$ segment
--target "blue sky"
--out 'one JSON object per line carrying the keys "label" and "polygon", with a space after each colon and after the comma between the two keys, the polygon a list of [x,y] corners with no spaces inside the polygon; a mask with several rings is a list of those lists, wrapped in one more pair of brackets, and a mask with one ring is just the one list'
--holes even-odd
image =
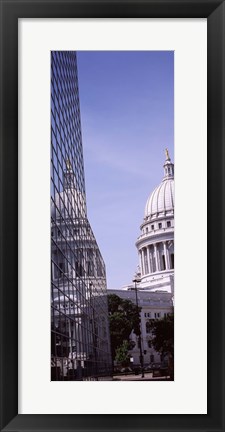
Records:
{"label": "blue sky", "polygon": [[80,100],[86,189],[88,217],[106,265],[108,288],[120,288],[131,281],[138,264],[138,256],[135,242],[140,232],[140,225],[143,219],[145,204],[150,193],[160,182],[163,176],[163,165],[165,158],[165,148],[167,147],[173,161],[174,141],[174,59],[173,52],[141,51],[113,51],[109,52],[99,51],[77,52]]}

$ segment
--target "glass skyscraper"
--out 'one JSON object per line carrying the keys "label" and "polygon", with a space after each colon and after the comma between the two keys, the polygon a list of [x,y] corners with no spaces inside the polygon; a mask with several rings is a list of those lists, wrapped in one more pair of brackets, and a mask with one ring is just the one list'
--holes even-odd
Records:
{"label": "glass skyscraper", "polygon": [[87,217],[82,143],[76,53],[72,51],[52,51],[51,56],[51,380],[91,380],[100,379],[111,374],[111,359],[106,284],[105,265]]}

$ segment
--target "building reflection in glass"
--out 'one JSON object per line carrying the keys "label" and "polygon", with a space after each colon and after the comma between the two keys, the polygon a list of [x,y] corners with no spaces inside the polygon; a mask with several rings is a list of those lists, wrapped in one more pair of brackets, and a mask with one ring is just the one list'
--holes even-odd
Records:
{"label": "building reflection in glass", "polygon": [[76,56],[76,52],[55,51],[51,52],[51,380],[94,380],[111,375],[111,360],[106,285],[105,265],[87,217],[80,115]]}

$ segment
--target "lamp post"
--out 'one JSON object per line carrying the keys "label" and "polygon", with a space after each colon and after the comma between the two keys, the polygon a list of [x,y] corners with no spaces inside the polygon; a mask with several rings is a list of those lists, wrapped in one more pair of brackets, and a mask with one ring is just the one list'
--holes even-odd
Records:
{"label": "lamp post", "polygon": [[[142,347],[141,332],[141,323],[140,321],[139,330],[140,328],[139,340],[140,358],[141,369],[142,379],[144,376],[143,359]],[[141,282],[140,281],[140,277],[139,279],[136,273],[135,276],[133,280],[134,284],[135,284],[135,288],[136,302],[137,314],[139,315],[138,297],[137,292],[137,283]]]}
{"label": "lamp post", "polygon": [[96,331],[95,312],[95,306],[93,303],[93,298],[92,293],[93,283],[90,281],[89,285],[90,297],[91,314],[92,318],[92,331],[93,343],[94,359],[95,363],[94,368],[95,374],[95,378],[98,382],[98,375],[97,356],[97,335]]}

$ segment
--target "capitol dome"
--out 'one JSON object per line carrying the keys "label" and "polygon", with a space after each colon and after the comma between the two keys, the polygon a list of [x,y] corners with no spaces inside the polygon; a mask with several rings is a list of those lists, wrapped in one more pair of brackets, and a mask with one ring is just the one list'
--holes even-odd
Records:
{"label": "capitol dome", "polygon": [[149,197],[146,204],[145,209],[144,217],[147,218],[149,217],[152,218],[158,215],[165,215],[174,211],[174,179],[170,179],[163,181],[160,185],[156,187]]}
{"label": "capitol dome", "polygon": [[174,166],[170,159],[168,152],[166,154],[167,157],[164,166],[164,177],[162,181],[153,191],[150,195],[146,203],[144,215],[144,219],[152,219],[161,216],[172,215],[174,212]]}
{"label": "capitol dome", "polygon": [[62,192],[56,194],[54,201],[51,206],[51,215],[53,219],[59,219],[63,216],[65,219],[70,218],[74,219],[78,218],[85,219],[86,217],[86,205],[85,198],[84,194],[75,187],[75,179],[70,162],[67,160],[67,168],[64,173],[63,184],[64,188]]}
{"label": "capitol dome", "polygon": [[142,289],[152,291],[160,291],[173,292],[174,262],[174,164],[172,163],[166,148],[166,159],[164,165],[164,176],[161,183],[155,188],[148,198],[145,208],[144,220],[141,225],[141,233],[137,240],[136,244],[139,254],[140,276],[140,285]]}
{"label": "capitol dome", "polygon": [[70,189],[64,190],[60,193],[56,194],[54,203],[51,207],[51,216],[55,219],[59,219],[63,215],[64,219],[69,217],[74,219],[77,218],[86,218],[86,206],[84,197],[82,193],[73,188],[74,189]]}

